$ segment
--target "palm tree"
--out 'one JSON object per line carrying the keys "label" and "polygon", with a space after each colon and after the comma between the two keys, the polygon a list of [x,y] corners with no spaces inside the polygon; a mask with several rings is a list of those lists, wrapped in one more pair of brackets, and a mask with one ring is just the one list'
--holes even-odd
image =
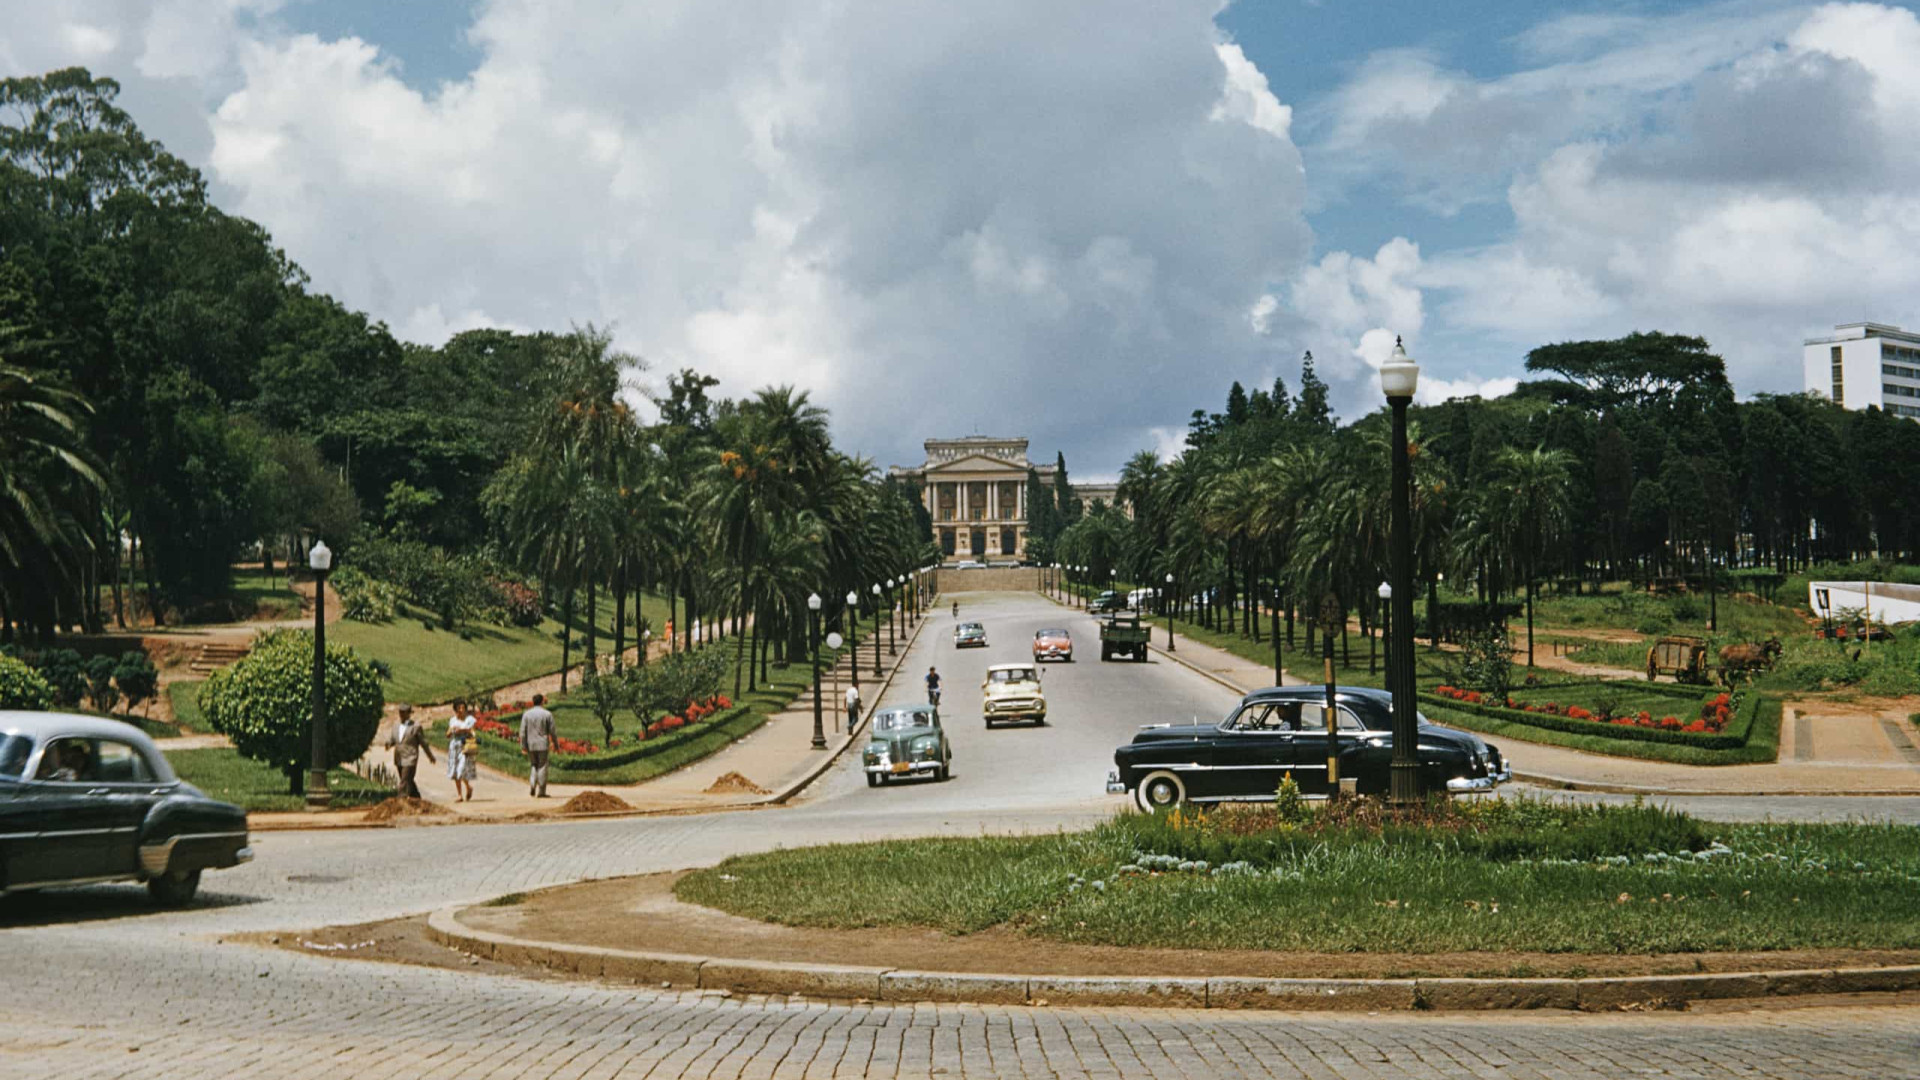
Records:
{"label": "palm tree", "polygon": [[1495,495],[1508,521],[1517,532],[1526,589],[1526,612],[1528,635],[1528,667],[1534,666],[1534,613],[1537,557],[1544,541],[1565,524],[1573,458],[1568,452],[1537,447],[1529,451],[1511,447],[1501,449],[1495,460]]}
{"label": "palm tree", "polygon": [[82,426],[93,410],[82,397],[58,385],[48,373],[26,362],[43,344],[27,342],[17,328],[0,325],[0,626],[9,625],[17,613],[43,632],[53,627],[61,609],[79,590],[93,561],[94,534],[87,523],[98,521],[106,482],[86,446]]}

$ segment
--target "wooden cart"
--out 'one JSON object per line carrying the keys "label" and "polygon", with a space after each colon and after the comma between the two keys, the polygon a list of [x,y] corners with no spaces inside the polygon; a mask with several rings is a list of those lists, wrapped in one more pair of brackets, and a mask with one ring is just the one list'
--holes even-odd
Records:
{"label": "wooden cart", "polygon": [[1660,674],[1673,675],[1679,683],[1704,684],[1709,683],[1708,656],[1708,642],[1703,638],[1677,635],[1659,638],[1649,650],[1647,657],[1647,679],[1652,682]]}

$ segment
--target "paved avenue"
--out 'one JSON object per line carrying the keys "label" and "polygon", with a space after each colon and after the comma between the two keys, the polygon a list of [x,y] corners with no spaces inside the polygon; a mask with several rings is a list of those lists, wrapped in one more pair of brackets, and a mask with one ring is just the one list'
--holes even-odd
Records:
{"label": "paved avenue", "polygon": [[[551,824],[262,835],[255,864],[208,878],[208,905],[180,913],[151,913],[140,889],[115,887],[68,892],[21,905],[31,922],[0,929],[0,1077],[661,1077],[996,1076],[1315,1077],[1920,1076],[1920,1007],[1853,1003],[1773,1011],[1600,1015],[1295,1014],[825,1003],[626,988],[352,961],[216,942],[232,931],[285,930],[419,913],[445,903],[586,878],[681,868],[771,846],[920,834],[1045,829],[1088,822],[1112,808],[1099,787],[1111,746],[1139,723],[1185,713],[1218,714],[1232,695],[1173,664],[1080,664],[1047,669],[1054,722],[1046,729],[985,732],[966,719],[955,722],[956,779],[945,785],[902,785],[872,792],[844,762],[793,810]],[[932,626],[910,660],[941,665],[952,705],[967,701],[986,663],[1019,658],[1041,623],[1067,623],[1079,638],[1091,627],[1036,600],[1007,597],[967,604],[962,613],[988,621],[994,647],[957,657]],[[1763,808],[1705,806],[1729,816],[1793,812],[1779,801]],[[1910,800],[1854,808],[1910,819]]]}

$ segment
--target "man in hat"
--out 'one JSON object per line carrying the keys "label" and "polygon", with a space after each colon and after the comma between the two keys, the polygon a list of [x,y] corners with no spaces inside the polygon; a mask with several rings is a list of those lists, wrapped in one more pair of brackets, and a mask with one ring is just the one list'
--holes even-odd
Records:
{"label": "man in hat", "polygon": [[423,726],[412,719],[413,708],[409,703],[398,706],[399,720],[388,735],[387,744],[393,751],[393,760],[397,776],[396,795],[419,799],[421,795],[415,780],[419,755],[424,753],[431,764],[435,759],[426,740]]}

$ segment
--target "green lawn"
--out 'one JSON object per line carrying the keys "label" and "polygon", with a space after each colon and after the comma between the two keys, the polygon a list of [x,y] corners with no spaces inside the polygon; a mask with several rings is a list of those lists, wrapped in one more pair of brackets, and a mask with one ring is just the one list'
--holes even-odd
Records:
{"label": "green lawn", "polygon": [[[1406,953],[1527,951],[1633,954],[1801,948],[1920,948],[1920,828],[1882,825],[1708,825],[1651,807],[1576,808],[1543,802],[1494,801],[1450,812],[1445,819],[1390,827],[1329,823],[1282,823],[1271,809],[1236,808],[1155,818],[1129,814],[1088,832],[1022,837],[949,838],[779,850],[730,859],[679,881],[680,898],[739,915],[794,926],[926,928],[961,935],[998,927],[1049,940],[1114,946]],[[1211,851],[1222,855],[1200,866],[1178,864]]]}
{"label": "green lawn", "polygon": [[205,681],[201,679],[175,682],[167,685],[166,691],[177,726],[185,730],[200,733],[208,733],[210,729],[199,706],[198,691]]}
{"label": "green lawn", "polygon": [[[402,613],[389,623],[373,624],[342,620],[328,626],[329,640],[352,645],[362,656],[387,662],[394,678],[384,686],[388,700],[424,704],[446,702],[467,693],[491,690],[559,671],[561,664],[560,622],[550,618],[534,629],[471,624],[451,631],[440,629],[437,618],[402,605]],[[666,599],[647,594],[638,605],[657,632],[663,631],[667,616]],[[611,651],[614,615],[611,603],[602,602],[597,613],[601,651]],[[586,623],[583,602],[574,625],[574,663],[583,661]]]}
{"label": "green lawn", "polygon": [[[234,803],[250,811],[297,811],[305,806],[304,797],[288,793],[288,782],[284,775],[258,762],[242,757],[233,748],[180,750],[167,753],[168,760],[178,775],[213,798]],[[336,768],[328,774],[335,806],[361,806],[379,802],[392,794],[390,790],[377,786],[347,770]]]}
{"label": "green lawn", "polygon": [[303,600],[289,586],[283,567],[270,577],[256,566],[233,570],[231,595],[252,603],[256,619],[272,620],[291,619],[299,616],[303,608]]}
{"label": "green lawn", "polygon": [[[607,747],[604,730],[581,696],[572,694],[548,701],[560,736],[599,745],[599,754],[577,757],[556,754],[551,760],[550,780],[563,783],[621,786],[644,782],[704,758],[762,726],[773,715],[782,710],[811,685],[811,667],[797,664],[787,667],[770,666],[768,680],[734,700],[735,708],[712,720],[643,742],[637,738],[638,722],[631,712],[623,709],[614,720],[619,747]],[[524,778],[529,768],[516,743],[483,735],[481,760],[496,770]],[[639,748],[658,740],[664,749],[635,760],[623,760]],[[835,705],[830,684],[822,697],[829,725]],[[822,671],[828,671],[837,653],[822,649]],[[435,738],[445,743],[445,720],[434,724]],[[502,716],[502,721],[517,729],[517,714]],[[721,691],[732,698],[731,681]],[[713,647],[732,649],[732,642],[723,642]]]}

